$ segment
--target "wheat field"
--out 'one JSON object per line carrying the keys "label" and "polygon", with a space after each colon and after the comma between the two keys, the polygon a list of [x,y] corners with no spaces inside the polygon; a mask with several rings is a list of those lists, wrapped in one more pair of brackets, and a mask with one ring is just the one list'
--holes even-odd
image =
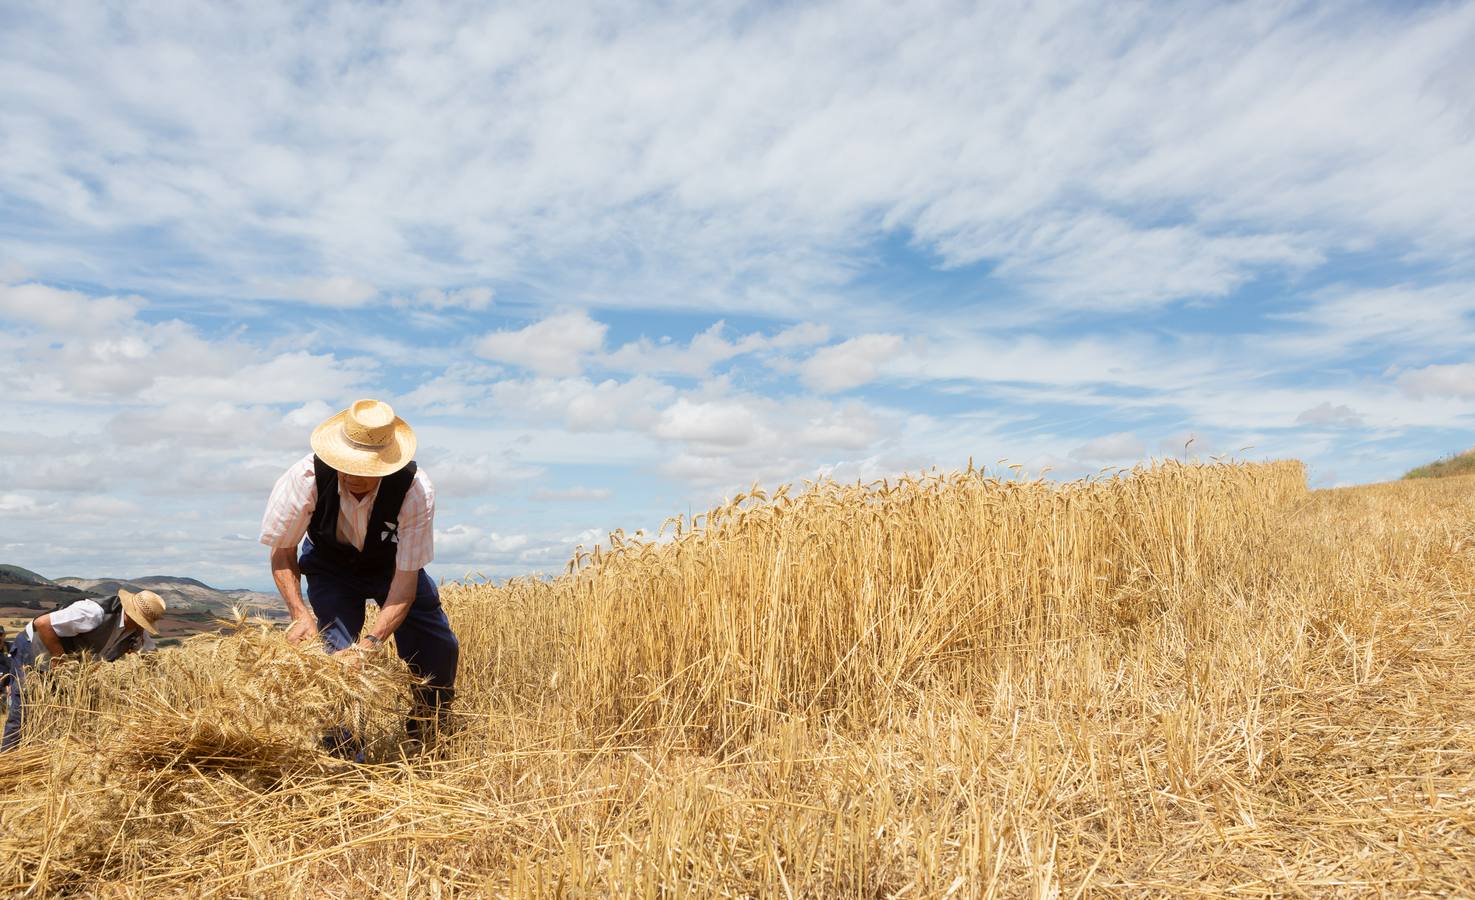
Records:
{"label": "wheat field", "polygon": [[[1308,492],[1300,464],[1167,463],[1067,485],[1005,478],[974,470],[865,485],[818,484],[747,493],[693,521],[673,520],[652,540],[617,535],[556,579],[446,585],[442,594],[463,646],[455,730],[421,753],[400,744],[408,675],[389,662],[356,673],[252,620],[153,655],[31,678],[27,741],[0,761],[0,894],[123,897],[853,897],[1442,896],[1475,894],[1475,669],[1470,606],[1475,586],[1475,480],[1459,478]],[[368,741],[369,762],[348,764],[318,750],[323,731],[346,721]]]}

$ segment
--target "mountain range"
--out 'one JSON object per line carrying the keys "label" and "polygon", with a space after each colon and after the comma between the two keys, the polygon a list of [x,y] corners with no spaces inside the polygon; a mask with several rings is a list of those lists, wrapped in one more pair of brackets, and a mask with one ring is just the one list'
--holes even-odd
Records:
{"label": "mountain range", "polygon": [[111,577],[90,578],[73,576],[51,579],[16,565],[0,565],[0,601],[28,599],[59,606],[88,597],[113,595],[120,589],[132,591],[152,590],[164,599],[172,615],[205,614],[228,617],[233,607],[248,607],[256,614],[274,618],[286,616],[283,606],[278,596],[245,589],[217,589],[193,578],[176,576],[156,575],[129,578]]}

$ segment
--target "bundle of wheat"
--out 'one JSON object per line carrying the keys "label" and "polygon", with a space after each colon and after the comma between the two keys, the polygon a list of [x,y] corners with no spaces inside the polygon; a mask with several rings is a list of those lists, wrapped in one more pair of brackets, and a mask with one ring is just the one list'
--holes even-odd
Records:
{"label": "bundle of wheat", "polygon": [[[382,754],[397,735],[411,679],[398,660],[382,659],[356,670],[330,658],[319,646],[293,646],[268,623],[239,616],[227,634],[190,637],[178,650],[128,657],[108,665],[68,665],[27,680],[26,742],[1,770],[12,784],[0,816],[7,846],[3,865],[13,871],[37,863],[69,870],[75,875],[129,870],[153,857],[169,858],[179,847],[218,827],[222,800],[241,791],[274,791],[343,770],[346,763],[324,751],[324,735],[339,727],[351,727]],[[125,845],[116,839],[124,827],[135,837]]]}

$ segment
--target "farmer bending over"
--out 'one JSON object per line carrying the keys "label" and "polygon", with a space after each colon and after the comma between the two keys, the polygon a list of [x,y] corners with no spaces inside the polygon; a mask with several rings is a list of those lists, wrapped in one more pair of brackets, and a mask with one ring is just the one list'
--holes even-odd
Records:
{"label": "farmer bending over", "polygon": [[[350,659],[380,652],[392,635],[398,655],[427,683],[417,687],[407,730],[412,738],[420,738],[429,720],[443,718],[453,697],[460,647],[442,607],[436,586],[423,569],[433,558],[434,488],[412,459],[417,445],[413,430],[384,402],[362,399],[316,427],[310,441],[313,451],[291,466],[275,483],[262,523],[261,542],[271,547],[270,562],[274,580],[293,620],[287,636],[298,642],[319,630],[329,649]],[[368,598],[381,608],[372,631],[361,637]],[[301,595],[301,576],[307,580],[307,604]]]}
{"label": "farmer bending over", "polygon": [[89,653],[109,663],[135,651],[155,649],[156,622],[165,614],[166,602],[153,591],[130,592],[120,589],[116,595],[101,600],[85,599],[33,619],[15,639],[9,654],[9,675],[7,689],[9,708],[0,750],[10,750],[20,742],[23,717],[22,698],[26,669]]}

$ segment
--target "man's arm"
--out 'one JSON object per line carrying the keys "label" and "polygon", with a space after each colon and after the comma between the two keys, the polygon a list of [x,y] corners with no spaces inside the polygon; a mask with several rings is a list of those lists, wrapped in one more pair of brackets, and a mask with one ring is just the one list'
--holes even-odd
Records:
{"label": "man's arm", "polygon": [[375,621],[375,626],[370,633],[382,642],[388,639],[400,626],[406,618],[416,596],[419,571],[396,570],[384,603]]}
{"label": "man's arm", "polygon": [[58,659],[65,656],[65,650],[51,622],[51,614],[45,614],[33,620],[33,631],[53,658]]}
{"label": "man's arm", "polygon": [[375,621],[375,626],[369,634],[380,642],[376,644],[362,639],[354,645],[334,654],[355,666],[362,665],[363,654],[378,651],[403,622],[412,606],[417,592],[419,571],[396,570],[385,600]]}
{"label": "man's arm", "polygon": [[308,454],[287,470],[275,483],[263,517],[260,540],[271,548],[269,559],[274,581],[285,603],[292,620],[287,636],[294,642],[303,640],[316,630],[315,618],[303,600],[301,592],[301,575],[297,557],[297,549],[308,527],[310,517],[317,500],[312,454]]}
{"label": "man's arm", "polygon": [[272,547],[270,554],[270,563],[274,581],[287,607],[291,621],[287,638],[294,642],[302,641],[316,632],[317,622],[311,610],[304,601],[301,592],[301,575],[297,555],[297,547]]}

